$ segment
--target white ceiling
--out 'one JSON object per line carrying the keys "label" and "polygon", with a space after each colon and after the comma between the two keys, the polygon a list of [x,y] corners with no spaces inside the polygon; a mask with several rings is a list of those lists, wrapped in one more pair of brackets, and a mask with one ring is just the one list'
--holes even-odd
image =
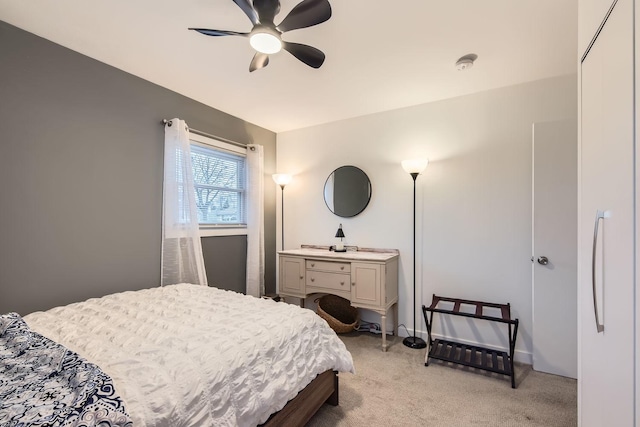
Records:
{"label": "white ceiling", "polygon": [[[251,73],[247,70],[254,53],[244,37],[209,37],[187,30],[189,26],[248,32],[252,26],[245,14],[230,0],[0,0],[0,19],[74,50],[275,132],[280,132],[433,101],[550,77],[575,73],[577,69],[577,0],[330,0],[334,14],[330,20],[317,26],[285,33],[282,39],[316,46],[326,54],[326,61],[320,69],[311,69],[284,51],[272,56],[268,67]],[[458,72],[453,64],[459,57],[473,52],[479,56],[474,68]],[[282,9],[275,21],[279,23],[300,0],[281,0]]]}

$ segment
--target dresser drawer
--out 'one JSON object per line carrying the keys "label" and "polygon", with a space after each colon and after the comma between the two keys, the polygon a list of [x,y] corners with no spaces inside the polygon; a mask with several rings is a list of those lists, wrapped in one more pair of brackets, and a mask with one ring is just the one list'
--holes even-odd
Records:
{"label": "dresser drawer", "polygon": [[350,274],[344,274],[311,270],[307,270],[306,279],[306,287],[311,288],[324,290],[345,291],[350,291],[351,285],[351,278]]}
{"label": "dresser drawer", "polygon": [[315,270],[332,272],[345,273],[350,273],[350,263],[339,262],[323,261],[310,260],[306,260],[306,270]]}

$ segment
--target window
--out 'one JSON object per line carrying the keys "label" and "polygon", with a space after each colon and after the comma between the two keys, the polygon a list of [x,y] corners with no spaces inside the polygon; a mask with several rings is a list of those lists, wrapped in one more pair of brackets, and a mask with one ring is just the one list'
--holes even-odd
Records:
{"label": "window", "polygon": [[195,196],[198,213],[198,220],[201,228],[246,228],[246,149],[220,141],[198,135],[191,134],[191,156],[195,190]]}

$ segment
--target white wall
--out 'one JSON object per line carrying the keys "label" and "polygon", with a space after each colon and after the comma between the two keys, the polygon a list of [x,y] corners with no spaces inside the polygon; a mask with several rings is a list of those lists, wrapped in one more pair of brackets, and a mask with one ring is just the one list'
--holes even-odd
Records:
{"label": "white wall", "polygon": [[[520,318],[517,359],[530,361],[532,320],[531,257],[531,126],[535,122],[566,119],[576,117],[577,84],[576,75],[539,81],[278,134],[277,141],[277,171],[295,174],[294,179],[285,189],[285,248],[293,248],[305,244],[333,244],[336,230],[341,222],[346,236],[345,243],[364,247],[395,248],[400,250],[399,303],[399,322],[412,331],[412,179],[401,169],[400,162],[407,158],[428,157],[431,163],[417,181],[417,233],[416,268],[418,324],[419,333],[426,331],[419,306],[430,303],[432,294],[502,303],[511,302],[513,316]],[[371,202],[364,212],[354,218],[339,218],[326,208],[322,195],[324,182],[331,171],[342,165],[357,165],[369,175],[373,191]],[[461,318],[436,320],[433,332],[506,348],[506,326]],[[365,319],[376,320],[375,313],[362,313]],[[399,328],[400,335],[406,335],[405,329]]]}

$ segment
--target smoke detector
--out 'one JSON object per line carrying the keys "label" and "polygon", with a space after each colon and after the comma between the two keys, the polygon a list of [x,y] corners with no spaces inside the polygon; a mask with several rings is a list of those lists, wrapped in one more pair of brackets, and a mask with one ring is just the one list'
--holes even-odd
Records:
{"label": "smoke detector", "polygon": [[458,71],[462,71],[472,67],[474,63],[474,61],[479,57],[475,54],[468,54],[458,59],[455,65]]}

